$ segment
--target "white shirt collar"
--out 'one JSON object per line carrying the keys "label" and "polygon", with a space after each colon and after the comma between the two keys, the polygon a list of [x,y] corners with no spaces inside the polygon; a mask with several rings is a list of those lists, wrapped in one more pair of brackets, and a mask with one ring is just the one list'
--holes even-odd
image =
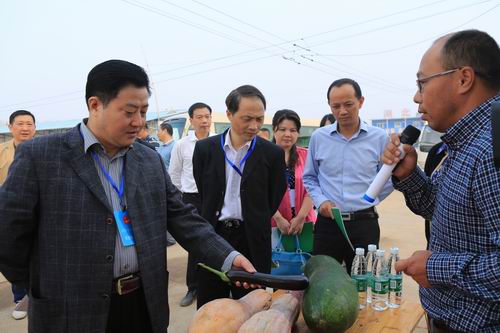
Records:
{"label": "white shirt collar", "polygon": [[[195,134],[195,131],[190,131],[188,134],[188,136],[191,142],[192,141],[196,141],[201,140],[197,138]],[[212,136],[214,134],[210,133],[209,133],[208,137]]]}
{"label": "white shirt collar", "polygon": [[[234,151],[237,151],[232,144],[230,137],[230,133],[231,129],[229,129],[226,134],[225,139],[224,148],[228,147],[230,149]],[[249,149],[252,141],[247,141],[239,150],[246,147],[248,149]]]}

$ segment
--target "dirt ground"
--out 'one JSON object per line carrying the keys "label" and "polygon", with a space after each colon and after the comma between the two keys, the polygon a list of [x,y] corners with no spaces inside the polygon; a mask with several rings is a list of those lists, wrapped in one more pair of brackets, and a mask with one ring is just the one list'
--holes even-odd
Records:
{"label": "dirt ground", "polygon": [[[398,192],[393,192],[378,208],[380,216],[381,236],[381,247],[388,251],[390,247],[396,246],[400,248],[402,258],[409,256],[416,250],[425,248],[426,243],[424,233],[424,226],[423,219],[413,214],[406,207],[402,195]],[[178,244],[168,248],[168,268],[170,273],[169,296],[169,302],[171,311],[169,333],[183,333],[187,331],[188,324],[196,309],[195,304],[184,308],[177,305],[186,292],[185,279],[185,273],[187,258],[187,254]],[[0,274],[0,333],[18,333],[27,332],[27,319],[17,321],[11,318],[13,307],[9,283]],[[405,276],[403,285],[404,298],[418,303],[418,290],[416,282]],[[427,332],[424,321],[421,321],[414,332],[419,333]]]}

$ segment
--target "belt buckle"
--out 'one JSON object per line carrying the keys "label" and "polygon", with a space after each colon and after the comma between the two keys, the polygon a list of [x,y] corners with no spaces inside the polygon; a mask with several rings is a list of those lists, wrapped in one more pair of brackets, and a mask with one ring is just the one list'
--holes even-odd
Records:
{"label": "belt buckle", "polygon": [[352,219],[352,215],[354,214],[350,213],[343,213],[341,214],[343,221],[351,221]]}
{"label": "belt buckle", "polygon": [[238,220],[234,219],[228,219],[230,220],[226,220],[225,226],[228,228],[238,228],[240,224]]}
{"label": "belt buckle", "polygon": [[135,275],[131,274],[117,280],[116,284],[117,294],[121,296],[122,294],[123,296],[122,286],[122,282],[127,281],[135,277],[133,276]]}

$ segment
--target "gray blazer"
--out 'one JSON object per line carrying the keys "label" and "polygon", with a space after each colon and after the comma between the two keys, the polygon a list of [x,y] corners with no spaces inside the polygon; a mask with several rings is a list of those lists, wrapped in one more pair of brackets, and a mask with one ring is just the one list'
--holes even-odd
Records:
{"label": "gray blazer", "polygon": [[[64,332],[79,333],[104,332],[108,316],[113,275],[113,262],[108,256],[114,254],[116,225],[92,158],[89,154],[85,154],[78,126],[65,133],[40,137],[19,146],[7,180],[0,189],[0,270],[9,281],[29,286],[29,332]],[[166,333],[169,313],[167,293],[168,275],[166,264],[166,228],[183,247],[214,267],[220,268],[233,248],[214,232],[212,226],[194,212],[193,206],[183,204],[180,194],[172,184],[159,155],[154,151],[135,142],[126,156],[126,179],[125,188],[129,212],[132,223],[145,296],[154,332]]]}

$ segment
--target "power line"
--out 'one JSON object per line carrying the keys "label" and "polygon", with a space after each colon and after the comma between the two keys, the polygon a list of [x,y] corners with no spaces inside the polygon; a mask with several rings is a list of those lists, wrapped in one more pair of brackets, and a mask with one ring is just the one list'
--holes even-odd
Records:
{"label": "power line", "polygon": [[[381,51],[368,52],[364,53],[350,54],[321,54],[321,56],[328,57],[356,57],[376,55],[384,54],[394,52],[412,47],[429,41],[434,40],[443,35],[441,34],[412,43],[404,45],[399,47],[388,49]],[[464,26],[491,12],[500,6],[500,3],[494,6],[474,17],[459,25],[447,30],[446,33],[454,31]]]}
{"label": "power line", "polygon": [[[81,97],[72,97],[74,98],[70,98],[56,101],[44,103],[30,104],[23,105],[24,108],[32,108],[36,107],[45,106],[51,105],[64,103],[73,101],[80,100],[83,98]],[[11,109],[7,109],[1,108],[0,111],[0,113],[8,112],[12,112],[12,110]]]}
{"label": "power line", "polygon": [[[254,29],[262,32],[276,38],[281,40],[287,43],[291,42],[273,33],[254,25],[247,22],[245,22],[229,14],[210,6],[200,1],[195,0],[191,0],[194,2],[209,9],[232,19],[242,24],[250,27]],[[441,1],[445,1],[447,0],[443,0]]]}
{"label": "power line", "polygon": [[[471,7],[477,6],[484,3],[490,2],[495,0],[486,0],[481,2],[457,7],[429,15],[422,16],[412,19],[403,21],[364,31],[345,36],[331,40],[320,42],[316,44],[312,45],[312,47],[320,46],[347,39],[364,35],[394,27],[403,25],[442,15],[452,12]],[[311,37],[307,37],[302,39],[307,39]]]}
{"label": "power line", "polygon": [[[181,22],[205,31],[207,29],[202,26],[195,24],[193,24],[186,20],[182,18],[177,17],[173,17],[171,14],[167,14],[160,9],[149,5],[142,5],[136,1],[135,3],[127,0],[121,0],[130,4],[135,5],[146,10],[151,11],[157,14],[170,19],[174,19]],[[271,43],[258,37],[245,33],[240,30],[225,24],[216,21],[203,15],[181,6],[177,5],[165,0],[161,0],[161,1],[195,14],[199,16],[222,25],[238,32],[243,33],[247,35],[265,42],[265,43],[270,44],[268,48],[271,47],[277,47],[281,48],[284,52],[290,52],[289,50],[277,45]],[[231,35],[224,34],[224,36],[217,34],[222,37],[233,41],[237,41],[242,44],[249,46],[255,49],[257,46],[246,41],[236,40]],[[263,48],[267,52],[271,52],[267,48]]]}
{"label": "power line", "polygon": [[[205,73],[219,69],[230,67],[240,64],[247,63],[252,61],[256,61],[265,58],[272,57],[280,55],[282,55],[281,51],[280,53],[274,54],[269,55],[271,56],[261,57],[256,59],[239,62],[235,64],[232,64],[209,69],[207,70],[202,70],[201,72],[197,72],[197,74]],[[182,75],[174,78],[170,78],[166,80],[157,81],[158,83],[173,80],[190,76],[194,75],[192,74],[185,74],[187,75]],[[191,13],[195,13],[195,12],[192,11],[180,6],[174,4],[174,6],[190,12]],[[298,63],[298,62],[293,59],[288,59],[290,58],[282,57],[286,60],[292,61]],[[155,10],[155,12],[160,11],[156,8],[151,6],[148,6]],[[286,53],[287,53],[291,52],[281,47],[279,48],[283,49]],[[206,18],[206,16],[196,13],[199,17],[200,16]],[[160,0],[167,3],[171,3],[165,0]],[[305,67],[311,68],[311,66],[307,66]],[[142,8],[147,9],[149,8],[142,7]],[[270,42],[264,41],[268,44]],[[159,14],[163,16],[165,16],[160,13]],[[267,50],[265,51],[269,52],[271,51]]]}
{"label": "power line", "polygon": [[[226,56],[218,57],[195,63],[195,64],[178,67],[173,69],[155,73],[157,75],[180,70],[210,63],[261,51],[274,47],[315,37],[325,34],[372,22],[386,18],[437,4],[447,0],[442,0],[403,10],[386,15],[352,24],[327,31],[318,33],[301,38],[278,43],[241,52]],[[236,40],[229,36],[218,35],[218,32],[213,32],[208,28],[194,24],[181,18],[175,18],[170,15],[165,13],[161,10],[148,8],[144,5],[136,4],[126,0],[120,0],[137,7],[145,9],[178,21],[210,32],[220,37],[224,38],[247,45],[249,43]],[[485,3],[491,1],[484,1],[480,3],[460,7],[428,16],[418,18],[414,20],[402,22],[373,30],[363,32],[368,33],[404,24],[439,15],[463,8]],[[64,97],[64,96],[83,92],[81,90],[70,92],[29,101],[6,105],[0,107],[2,109],[9,107],[23,105],[27,103],[41,101],[54,98]],[[281,53],[268,56],[216,68],[220,68],[231,67],[239,64],[246,63],[277,55],[283,55]],[[209,70],[185,75],[161,81],[162,82],[173,79],[204,73],[216,69],[209,69]],[[67,100],[59,101],[41,104],[36,104],[36,106],[58,104]],[[343,39],[361,35],[364,33],[360,33],[344,37]],[[202,4],[201,2],[193,0],[195,2],[210,8],[210,6]],[[275,35],[262,29],[257,29],[272,35]],[[243,23],[254,28],[256,27],[247,23]],[[319,56],[327,56],[323,54],[316,54]],[[323,43],[314,45],[315,46],[323,45]],[[470,22],[477,18],[477,17],[468,21]],[[292,50],[286,53],[295,52]],[[274,36],[283,40],[283,38]],[[232,15],[225,14],[230,17]],[[328,43],[334,42],[330,40]],[[412,43],[415,45],[418,43]]]}
{"label": "power line", "polygon": [[[251,34],[247,32],[241,30],[229,25],[216,20],[185,7],[176,4],[166,0],[158,0],[180,9],[188,12],[194,15],[198,16],[215,23],[240,33],[244,35],[248,36],[265,43],[271,45],[269,46],[281,47],[278,45],[275,46],[274,44],[257,36]],[[288,51],[287,49],[281,48],[284,50]]]}
{"label": "power line", "polygon": [[[263,29],[257,27],[244,21],[215,8],[204,4],[198,1],[192,0],[196,3],[201,4],[206,7],[216,12],[232,19],[240,23],[251,27],[268,34],[285,42],[285,39],[275,34]],[[240,30],[207,17],[194,11],[178,5],[174,4],[169,1],[165,0],[159,0],[165,3],[171,4],[171,5],[201,17],[217,23],[236,31],[241,32]],[[286,57],[282,55],[283,59],[299,64],[303,64],[294,58]],[[394,89],[394,85],[389,83],[381,80],[377,83],[387,86],[392,89]],[[321,64],[321,65],[338,71],[349,72],[341,69],[335,68],[326,64]],[[269,42],[260,38],[247,33],[247,35],[255,38],[266,43],[270,44]],[[363,75],[354,74],[361,77],[367,77],[370,75]],[[280,48],[288,53],[290,51],[279,46]],[[377,81],[369,78],[366,80]],[[298,48],[298,45],[294,44],[292,45]],[[309,61],[314,62],[312,59],[308,59]],[[312,66],[305,66],[310,68]]]}
{"label": "power line", "polygon": [[1,109],[19,106],[20,105],[24,105],[50,99],[63,97],[66,96],[72,95],[83,92],[83,90],[77,90],[79,91],[75,91],[61,94],[50,96],[45,97],[37,99],[20,102],[2,106],[0,107]]}
{"label": "power line", "polygon": [[[227,65],[221,66],[183,75],[162,80],[157,81],[157,84],[160,83],[172,81],[188,77],[206,73],[235,66],[253,62],[273,57],[279,55],[279,53],[268,55],[261,57],[257,58],[239,62]],[[326,75],[330,76],[338,76],[338,74],[318,68],[306,63],[296,62],[297,65],[303,66]],[[390,93],[395,94],[399,93],[401,90],[395,92],[394,88],[390,89],[385,89],[379,85],[375,85],[368,82],[363,83],[367,86]],[[327,65],[320,63],[320,64],[330,69],[339,70]]]}
{"label": "power line", "polygon": [[[224,38],[243,45],[248,46],[249,44],[248,42],[240,40],[231,36],[203,25],[198,24],[177,16],[165,12],[155,7],[145,4],[141,3],[137,1],[121,0],[121,1],[137,7],[151,12],[167,18],[184,24],[215,35],[219,37]],[[251,44],[250,43],[251,47],[257,47]]]}
{"label": "power line", "polygon": [[[407,9],[370,19],[358,22],[326,31],[310,35],[302,38],[286,41],[268,46],[257,48],[253,50],[249,50],[225,56],[213,58],[195,63],[191,65],[187,65],[155,73],[154,75],[159,75],[176,71],[209,63],[223,60],[247,54],[256,53],[254,52],[262,51],[275,46],[281,46],[290,43],[301,41],[301,40],[318,36],[332,32],[346,29],[355,26],[359,26],[368,23],[416,10],[434,5],[442,2],[446,2],[448,0],[441,0]],[[24,102],[15,103],[8,105],[0,106],[0,109],[22,105],[33,102],[42,101],[48,99],[57,98],[76,93],[83,92],[80,90],[78,91],[65,93]],[[213,10],[221,13],[226,16],[231,17],[231,15],[222,12],[198,1],[193,0],[193,1]],[[153,11],[144,7],[125,0],[120,0],[134,6],[148,10]],[[155,12],[160,15],[169,15],[161,12]],[[216,33],[217,36],[222,37]],[[282,37],[276,37],[280,39]],[[252,24],[251,26],[255,28]]]}
{"label": "power line", "polygon": [[[192,1],[218,13],[225,16],[230,18],[244,25],[246,25],[283,41],[287,40],[276,34],[255,26],[255,25],[246,22],[234,16],[210,6],[196,0],[192,0]],[[401,89],[401,88],[382,79],[378,80],[369,78],[370,75],[366,75],[362,74],[361,75],[327,65],[327,64],[319,63],[322,65],[329,68],[339,71],[353,74],[360,77],[364,77],[371,81],[379,81],[378,83],[389,87],[392,89]],[[298,64],[302,63],[293,58],[288,58],[283,55],[282,57],[286,60],[292,61]],[[306,49],[299,45],[294,43],[293,46],[309,52],[313,52],[312,50]],[[313,59],[308,58],[302,54],[301,57],[311,62],[320,63]],[[354,71],[359,71],[359,69],[355,69],[351,66],[350,66]],[[337,62],[344,66],[349,67],[348,65]],[[433,3],[444,2],[442,0]],[[320,56],[318,53],[314,52],[314,54]],[[419,8],[427,6],[419,6]],[[332,60],[326,59],[328,61]]]}
{"label": "power line", "polygon": [[365,20],[347,25],[341,27],[326,31],[310,35],[302,38],[304,39],[309,39],[334,32],[343,30],[354,27],[358,27],[359,25],[373,22],[382,20],[391,17],[421,9],[426,7],[433,6],[439,3],[446,2],[449,0],[441,0],[439,1],[435,1],[431,3],[426,4],[404,10],[399,11],[389,14],[381,16],[371,19]]}

